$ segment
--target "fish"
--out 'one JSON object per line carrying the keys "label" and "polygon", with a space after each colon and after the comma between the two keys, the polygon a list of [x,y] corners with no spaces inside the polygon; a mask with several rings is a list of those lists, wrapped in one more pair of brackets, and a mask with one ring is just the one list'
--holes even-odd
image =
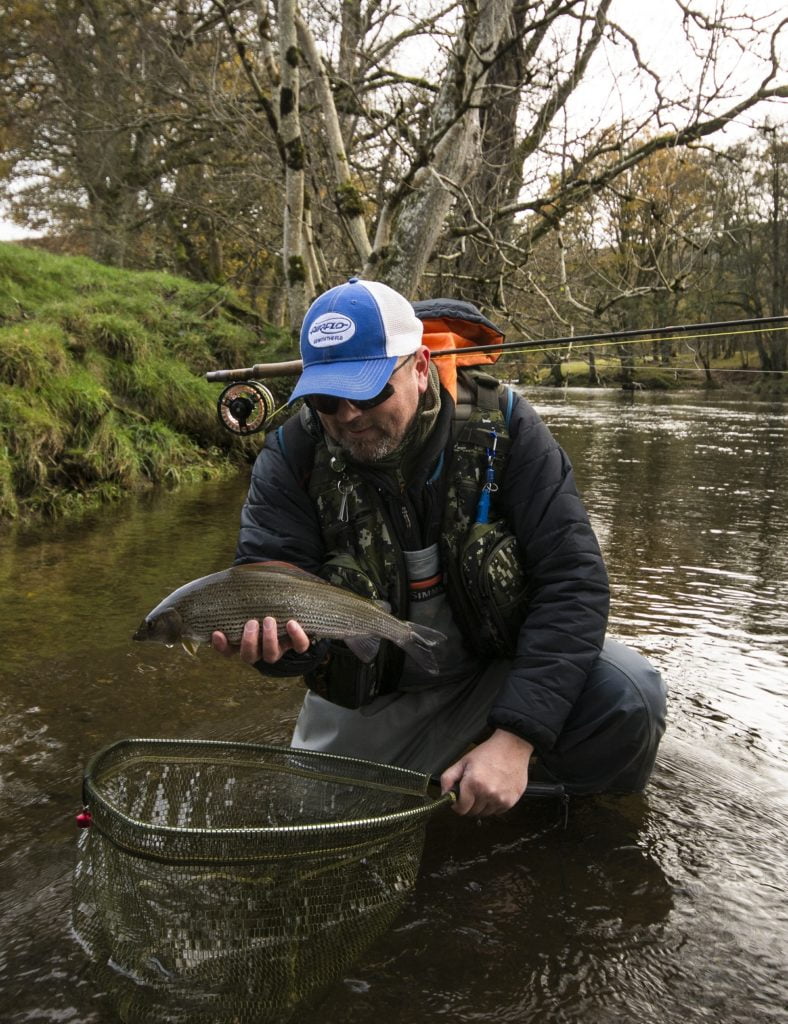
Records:
{"label": "fish", "polygon": [[282,637],[286,636],[285,625],[288,620],[295,619],[313,639],[341,639],[361,661],[368,663],[375,658],[382,638],[396,644],[424,671],[435,676],[439,670],[433,649],[447,639],[444,634],[432,628],[397,618],[390,613],[388,605],[354,593],[289,563],[271,561],[242,564],[193,580],[172,592],[147,614],[132,637],[134,641],[162,643],[172,647],[179,643],[193,656],[200,645],[209,645],[213,631],[222,631],[230,643],[239,644],[246,621],[271,616],[276,619]]}

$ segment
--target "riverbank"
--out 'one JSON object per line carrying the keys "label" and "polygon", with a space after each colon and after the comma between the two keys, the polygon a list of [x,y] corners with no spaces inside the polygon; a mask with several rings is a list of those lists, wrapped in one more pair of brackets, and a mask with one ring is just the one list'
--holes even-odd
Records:
{"label": "riverbank", "polygon": [[[141,491],[234,474],[255,457],[263,435],[240,438],[219,426],[215,408],[222,388],[203,379],[207,370],[294,358],[296,346],[288,334],[267,324],[227,288],[196,283],[164,273],[123,271],[84,258],[55,255],[30,247],[0,242],[0,526],[76,516]],[[729,362],[713,366],[710,374],[694,366],[690,352],[679,354],[671,367],[641,362],[624,377],[620,361],[600,354],[596,358],[597,386],[637,391],[719,387],[750,388],[772,398],[786,397],[786,383]],[[507,353],[496,365],[497,376],[530,387],[591,387],[588,363],[578,358],[550,367],[543,356]],[[292,381],[283,377],[266,382],[277,400],[284,398]]]}
{"label": "riverbank", "polygon": [[602,361],[601,368],[597,366],[597,378],[593,381],[587,362],[577,360],[560,365],[560,376],[549,367],[541,366],[526,368],[517,382],[523,386],[552,388],[569,387],[639,391],[726,390],[734,389],[777,400],[788,398],[788,379],[782,374],[770,374],[754,368],[741,366],[736,359],[718,360],[708,369],[694,365],[690,353],[676,358],[673,365],[668,366],[643,362],[626,371],[622,369],[620,362],[610,359]]}
{"label": "riverbank", "polygon": [[3,243],[0,252],[0,524],[75,515],[153,486],[167,486],[228,475],[250,458],[258,444],[231,435],[216,422],[217,389],[204,380],[206,370],[293,357],[291,337],[269,326],[227,288],[199,284],[163,273],[122,271],[79,257],[55,256],[33,248]]}

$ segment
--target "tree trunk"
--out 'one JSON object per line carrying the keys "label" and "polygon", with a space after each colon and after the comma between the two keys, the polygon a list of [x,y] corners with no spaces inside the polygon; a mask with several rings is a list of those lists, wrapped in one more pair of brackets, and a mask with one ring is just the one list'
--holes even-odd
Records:
{"label": "tree trunk", "polygon": [[[495,59],[511,16],[514,0],[482,0],[476,9],[468,11],[437,101],[433,118],[433,138],[437,139],[428,166],[422,167],[395,210],[382,212],[383,236],[376,239],[374,256],[381,256],[376,275],[406,296],[414,298],[458,188],[463,186],[478,150],[479,121],[477,112],[490,63]],[[388,223],[395,224],[388,240]]]}
{"label": "tree trunk", "polygon": [[281,0],[279,8],[279,44],[281,59],[281,83],[279,91],[279,109],[281,133],[285,154],[285,199],[283,245],[283,267],[287,289],[290,325],[295,330],[303,320],[312,292],[308,262],[304,257],[304,172],[305,156],[300,124],[299,107],[299,68],[300,58],[297,44],[295,0]]}

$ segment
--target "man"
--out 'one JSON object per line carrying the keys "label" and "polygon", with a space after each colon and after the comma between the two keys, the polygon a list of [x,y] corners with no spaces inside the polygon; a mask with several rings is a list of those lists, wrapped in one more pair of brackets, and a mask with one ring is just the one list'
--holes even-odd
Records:
{"label": "man", "polygon": [[[266,674],[303,674],[309,687],[292,740],[293,745],[396,764],[438,776],[443,790],[459,785],[458,814],[485,815],[506,812],[524,795],[530,777],[562,781],[571,793],[641,790],[649,777],[664,726],[665,688],[659,674],[638,654],[605,638],[610,591],[602,556],[575,486],[570,462],[528,402],[484,374],[464,377],[467,399],[443,386],[411,303],[383,284],[353,279],[321,295],[310,307],[301,329],[302,374],[289,401],[305,398],[305,407],[268,438],[256,462],[242,517],[237,562],[282,560],[386,602],[395,614],[439,630],[448,638],[437,650],[439,673],[428,674],[387,644],[372,664],[362,664],[342,645],[307,636],[298,623],[247,622],[239,656]],[[214,633],[214,648],[232,654],[224,635]]]}

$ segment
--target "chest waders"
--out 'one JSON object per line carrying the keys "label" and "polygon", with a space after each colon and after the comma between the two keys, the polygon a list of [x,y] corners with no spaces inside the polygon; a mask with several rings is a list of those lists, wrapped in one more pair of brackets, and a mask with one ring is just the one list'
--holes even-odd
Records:
{"label": "chest waders", "polygon": [[[510,443],[507,423],[515,395],[489,375],[464,371],[469,387],[461,390],[450,439],[443,454],[444,504],[439,541],[441,561],[449,605],[474,652],[493,657],[513,656],[527,596],[527,588],[514,535],[497,511],[497,482],[505,470]],[[317,511],[327,554],[320,574],[331,582],[368,597],[386,602],[397,617],[409,617],[408,574],[396,526],[397,502],[373,485],[355,466],[330,453],[324,444],[313,444],[313,463],[306,487]],[[358,660],[343,643],[335,640],[325,661],[304,679],[309,687],[331,702],[353,709],[397,688],[405,656],[399,648],[384,641],[375,660],[366,664]],[[489,522],[476,522],[480,496],[485,488],[490,502]],[[280,446],[287,456],[291,448],[280,427]],[[501,412],[499,395],[505,395],[505,412]]]}

